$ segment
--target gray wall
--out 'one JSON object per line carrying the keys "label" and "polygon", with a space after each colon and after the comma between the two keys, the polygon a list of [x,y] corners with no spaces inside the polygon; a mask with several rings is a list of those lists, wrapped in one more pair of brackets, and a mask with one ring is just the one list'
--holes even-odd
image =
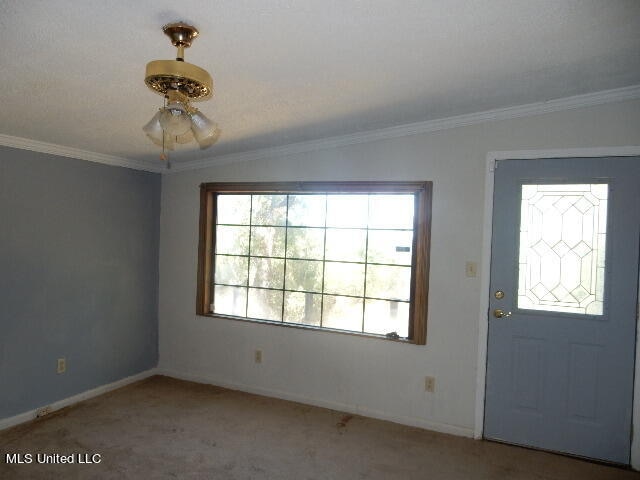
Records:
{"label": "gray wall", "polygon": [[[137,373],[156,366],[158,355],[158,249],[160,194],[160,175],[9,148],[0,148],[0,418],[12,416]],[[58,357],[67,357],[67,372],[59,375],[55,372]]]}

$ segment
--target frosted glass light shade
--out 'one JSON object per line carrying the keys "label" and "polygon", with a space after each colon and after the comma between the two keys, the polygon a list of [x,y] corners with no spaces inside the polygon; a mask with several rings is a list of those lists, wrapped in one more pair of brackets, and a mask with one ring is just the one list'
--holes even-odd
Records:
{"label": "frosted glass light shade", "polygon": [[175,148],[175,144],[174,137],[170,136],[166,132],[164,138],[165,139],[164,144],[164,148],[167,150],[173,151]]}
{"label": "frosted glass light shade", "polygon": [[165,132],[172,136],[178,136],[187,132],[191,127],[191,122],[184,106],[178,102],[171,103],[160,112],[159,122]]}
{"label": "frosted glass light shade", "polygon": [[160,123],[160,118],[163,111],[158,111],[152,118],[142,129],[153,143],[168,150],[174,150],[175,146],[174,139],[171,135],[167,134],[163,129]]}
{"label": "frosted glass light shade", "polygon": [[197,110],[190,114],[191,120],[191,127],[195,138],[201,149],[206,149],[216,142],[220,135],[220,131],[217,125],[200,112]]}
{"label": "frosted glass light shade", "polygon": [[179,144],[184,144],[192,142],[194,140],[194,136],[193,131],[190,129],[183,134],[174,137],[175,142]]}
{"label": "frosted glass light shade", "polygon": [[157,145],[162,146],[164,133],[159,118],[160,120],[161,111],[158,111],[152,118],[143,128],[143,130],[153,143]]}
{"label": "frosted glass light shade", "polygon": [[178,101],[173,101],[167,106],[159,110],[143,128],[143,130],[153,143],[168,150],[173,150],[176,144],[187,144],[195,139],[201,149],[206,149],[215,143],[220,135],[220,130],[217,125],[200,112]]}

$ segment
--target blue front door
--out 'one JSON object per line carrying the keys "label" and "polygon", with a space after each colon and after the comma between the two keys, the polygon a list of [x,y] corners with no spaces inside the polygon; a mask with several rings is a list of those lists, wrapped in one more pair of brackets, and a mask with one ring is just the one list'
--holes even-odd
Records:
{"label": "blue front door", "polygon": [[638,263],[640,228],[640,158],[574,158],[570,159],[508,160],[497,162],[495,171],[486,396],[484,433],[485,438],[623,464],[630,463],[630,449],[638,287]]}

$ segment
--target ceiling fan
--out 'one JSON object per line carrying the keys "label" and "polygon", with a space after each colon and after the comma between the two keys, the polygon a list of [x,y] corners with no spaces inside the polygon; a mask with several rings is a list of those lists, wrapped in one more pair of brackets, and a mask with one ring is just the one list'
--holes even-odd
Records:
{"label": "ceiling fan", "polygon": [[176,143],[183,144],[195,140],[201,149],[206,149],[215,143],[220,135],[219,127],[190,103],[210,99],[213,94],[213,82],[209,73],[202,68],[184,61],[184,50],[189,47],[199,33],[195,27],[182,22],[164,25],[163,31],[171,40],[172,44],[177,48],[176,60],[155,60],[148,63],[146,67],[145,83],[150,89],[164,97],[164,105],[142,129],[153,143],[163,147],[161,159],[168,160],[164,150],[174,150]]}

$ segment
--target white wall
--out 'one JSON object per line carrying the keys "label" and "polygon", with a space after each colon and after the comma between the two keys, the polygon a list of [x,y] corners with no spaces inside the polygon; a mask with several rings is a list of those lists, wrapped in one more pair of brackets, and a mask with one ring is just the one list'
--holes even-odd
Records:
{"label": "white wall", "polygon": [[[482,250],[485,158],[488,151],[640,145],[640,100],[477,125],[283,157],[164,175],[162,189],[160,264],[160,369],[173,375],[351,411],[437,430],[472,436],[474,425],[479,312],[481,295],[479,278],[465,278],[464,261],[480,261]],[[427,346],[408,345],[375,339],[195,316],[199,183],[213,181],[268,181],[272,180],[433,180],[434,188],[428,330]],[[424,375],[436,376],[436,393],[424,393]],[[253,363],[253,351],[258,347],[264,351],[263,364]]]}

